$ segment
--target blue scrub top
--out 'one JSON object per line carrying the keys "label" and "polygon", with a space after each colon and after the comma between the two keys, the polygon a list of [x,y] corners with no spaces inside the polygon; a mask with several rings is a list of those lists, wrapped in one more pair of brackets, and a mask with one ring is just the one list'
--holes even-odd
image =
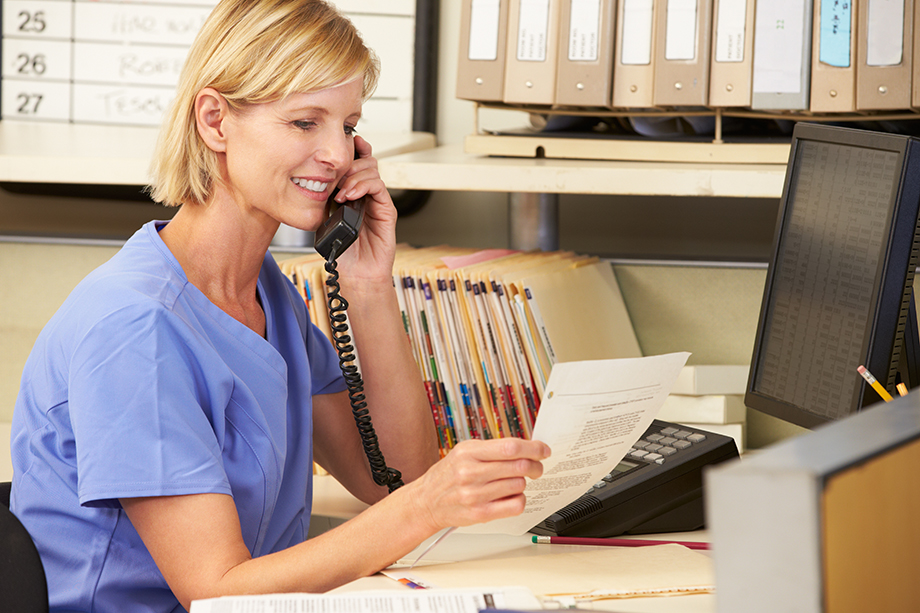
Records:
{"label": "blue scrub top", "polygon": [[144,612],[182,610],[119,504],[120,498],[209,493],[232,494],[240,517],[244,541],[254,557],[281,550],[306,539],[312,496],[312,396],[346,389],[332,345],[308,319],[304,302],[267,253],[259,276],[258,293],[266,315],[267,333],[264,339],[210,302],[186,277],[179,264],[157,233],[163,222],[150,222],[137,232],[114,257],[81,282],[42,331],[27,362],[13,417],[12,453],[14,470],[12,509],[35,539],[46,571],[52,610]]}

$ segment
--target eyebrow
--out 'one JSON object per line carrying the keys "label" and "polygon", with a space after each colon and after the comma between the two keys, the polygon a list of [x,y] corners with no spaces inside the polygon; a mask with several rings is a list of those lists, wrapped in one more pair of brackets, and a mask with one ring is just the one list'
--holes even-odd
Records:
{"label": "eyebrow", "polygon": [[[292,107],[288,112],[295,113],[299,113],[310,112],[326,116],[332,113],[327,107],[321,106],[311,106],[304,106]],[[345,118],[354,118],[358,121],[362,116],[362,111],[357,111],[350,114]]]}

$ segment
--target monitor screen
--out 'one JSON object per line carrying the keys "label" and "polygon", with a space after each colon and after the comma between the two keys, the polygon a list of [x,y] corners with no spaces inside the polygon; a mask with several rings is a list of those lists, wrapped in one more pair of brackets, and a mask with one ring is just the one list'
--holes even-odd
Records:
{"label": "monitor screen", "polygon": [[920,202],[920,141],[906,136],[822,125],[799,123],[794,130],[772,254],[768,270],[745,403],[753,408],[808,428],[846,416],[881,399],[856,370],[863,365],[893,394],[901,370],[905,336],[916,336],[916,321],[909,322],[908,313],[913,301],[911,289],[918,256],[917,227]]}

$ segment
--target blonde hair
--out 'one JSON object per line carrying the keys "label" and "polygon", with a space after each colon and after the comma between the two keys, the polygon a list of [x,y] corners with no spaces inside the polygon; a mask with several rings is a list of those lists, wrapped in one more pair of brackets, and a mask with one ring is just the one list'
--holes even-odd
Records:
{"label": "blonde hair", "polygon": [[198,135],[195,117],[195,98],[202,89],[210,87],[222,94],[232,109],[238,110],[249,105],[275,101],[294,93],[312,93],[363,77],[363,98],[368,99],[376,86],[379,73],[379,63],[374,53],[365,44],[353,24],[324,0],[221,0],[207,19],[190,49],[180,77],[173,103],[164,118],[152,163],[150,193],[153,200],[172,207],[189,202],[204,203],[211,194],[213,181],[219,180],[218,157]]}

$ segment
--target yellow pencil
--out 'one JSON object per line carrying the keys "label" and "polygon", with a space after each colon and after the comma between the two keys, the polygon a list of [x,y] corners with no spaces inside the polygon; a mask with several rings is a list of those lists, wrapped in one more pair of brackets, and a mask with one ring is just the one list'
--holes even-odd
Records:
{"label": "yellow pencil", "polygon": [[891,401],[893,398],[888,392],[866,368],[862,364],[857,369],[859,373],[876,391],[886,402]]}
{"label": "yellow pencil", "polygon": [[896,388],[900,396],[905,396],[908,394],[908,390],[906,385],[902,382],[897,384]]}

